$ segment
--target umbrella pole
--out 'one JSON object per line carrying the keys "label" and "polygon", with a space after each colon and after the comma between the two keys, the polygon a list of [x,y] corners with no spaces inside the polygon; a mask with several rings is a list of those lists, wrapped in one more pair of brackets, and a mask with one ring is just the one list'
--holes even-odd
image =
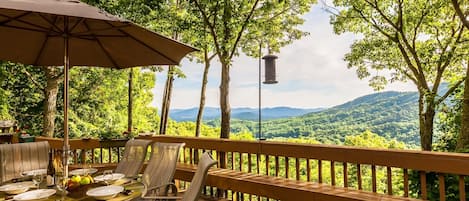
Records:
{"label": "umbrella pole", "polygon": [[68,157],[70,149],[69,140],[68,117],[68,109],[69,103],[68,99],[69,93],[69,58],[69,46],[68,23],[68,17],[64,17],[64,100],[64,116],[63,127],[64,131],[63,152],[63,169],[64,167],[63,173],[65,178],[68,178]]}

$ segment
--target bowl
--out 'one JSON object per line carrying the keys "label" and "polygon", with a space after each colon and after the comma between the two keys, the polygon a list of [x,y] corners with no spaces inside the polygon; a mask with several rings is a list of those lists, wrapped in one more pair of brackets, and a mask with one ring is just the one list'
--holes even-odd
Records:
{"label": "bowl", "polygon": [[33,182],[29,181],[24,182],[14,183],[13,183],[0,186],[0,191],[4,192],[8,194],[19,194],[27,191],[30,187],[34,186]]}
{"label": "bowl", "polygon": [[94,198],[97,200],[108,200],[114,198],[116,195],[124,190],[124,187],[120,186],[111,185],[109,186],[104,186],[91,189],[86,192],[86,195]]}

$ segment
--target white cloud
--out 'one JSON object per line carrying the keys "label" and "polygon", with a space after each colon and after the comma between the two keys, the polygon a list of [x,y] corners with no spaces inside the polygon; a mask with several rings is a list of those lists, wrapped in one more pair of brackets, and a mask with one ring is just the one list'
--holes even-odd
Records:
{"label": "white cloud", "polygon": [[[282,49],[277,55],[277,75],[278,85],[262,85],[262,107],[283,106],[301,107],[305,108],[328,107],[334,106],[364,95],[374,92],[366,80],[359,80],[353,69],[347,69],[347,64],[343,59],[353,41],[357,36],[351,34],[335,35],[329,22],[329,15],[318,6],[314,6],[311,12],[305,16],[306,21],[302,28],[310,33],[310,35]],[[241,56],[235,59],[231,69],[230,100],[232,107],[258,107],[258,59]],[[172,108],[181,108],[198,107],[199,103],[201,82],[203,71],[203,64],[189,63],[186,59],[183,63],[183,69],[188,78],[176,80],[173,91]],[[206,105],[217,107],[219,103],[220,63],[213,61],[209,75],[209,86],[207,90],[207,100]],[[154,90],[155,96],[154,105],[160,107],[164,82],[165,73],[158,74],[157,86]],[[410,83],[392,83],[384,90],[393,90],[404,91],[415,90],[414,86]]]}

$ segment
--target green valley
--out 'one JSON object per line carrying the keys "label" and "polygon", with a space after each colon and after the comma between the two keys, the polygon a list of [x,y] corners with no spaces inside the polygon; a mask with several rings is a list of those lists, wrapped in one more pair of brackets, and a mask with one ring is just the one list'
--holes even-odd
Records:
{"label": "green valley", "polygon": [[[418,94],[415,92],[391,92],[381,92],[363,96],[349,102],[322,111],[309,113],[302,116],[272,120],[262,122],[262,133],[264,138],[299,138],[301,137],[312,138],[322,143],[342,144],[345,140],[345,136],[360,134],[367,130],[389,139],[395,139],[410,145],[419,145],[418,122],[418,109],[417,102]],[[258,121],[239,120],[234,119],[231,128],[233,132],[250,132],[256,135],[258,127]],[[214,126],[219,126],[219,120],[207,121],[207,124]]]}

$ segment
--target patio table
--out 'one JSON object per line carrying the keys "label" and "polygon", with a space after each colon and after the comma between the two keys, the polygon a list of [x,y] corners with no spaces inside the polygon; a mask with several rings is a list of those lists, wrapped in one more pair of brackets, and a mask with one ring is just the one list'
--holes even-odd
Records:
{"label": "patio table", "polygon": [[[140,197],[144,187],[142,183],[138,182],[134,182],[136,183],[126,184],[128,185],[122,185],[124,186],[126,190],[131,190],[134,192],[129,195],[126,195],[122,193],[120,193],[115,197],[107,201],[126,201],[133,200]],[[86,195],[86,191],[82,192],[82,196],[77,197],[76,195],[81,193],[73,192],[71,192],[64,196],[61,195],[60,191],[57,191],[56,195],[51,196],[47,199],[46,199],[40,201],[95,201],[95,199]],[[12,196],[6,194],[2,192],[0,192],[0,201],[9,201],[9,200],[13,201]],[[36,189],[32,189],[30,190],[34,190]]]}

